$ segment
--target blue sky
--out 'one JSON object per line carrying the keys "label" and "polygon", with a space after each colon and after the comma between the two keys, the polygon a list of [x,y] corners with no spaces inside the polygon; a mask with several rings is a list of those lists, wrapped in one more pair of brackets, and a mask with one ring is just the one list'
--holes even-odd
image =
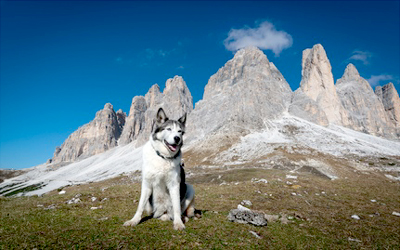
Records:
{"label": "blue sky", "polygon": [[116,108],[128,112],[133,96],[144,95],[155,82],[163,89],[166,80],[176,75],[183,76],[196,102],[202,98],[204,88],[210,76],[232,58],[235,49],[248,44],[256,45],[262,48],[270,61],[274,62],[294,90],[298,88],[301,78],[301,56],[303,50],[320,42],[324,47],[332,66],[335,80],[341,77],[347,64],[351,62],[356,66],[362,76],[374,85],[382,85],[392,81],[400,93],[399,36],[399,1],[288,1],[249,1],[159,2],[112,1],[1,1],[1,16],[0,147],[0,168],[25,168],[40,164],[52,157],[55,147],[61,145],[68,135],[94,118],[96,111],[101,110],[108,101]]}

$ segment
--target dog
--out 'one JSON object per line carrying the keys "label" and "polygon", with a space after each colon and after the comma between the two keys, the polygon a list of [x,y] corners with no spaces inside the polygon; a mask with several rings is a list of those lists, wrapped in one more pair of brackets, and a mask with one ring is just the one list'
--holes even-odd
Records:
{"label": "dog", "polygon": [[135,226],[140,223],[144,210],[154,218],[158,218],[164,221],[173,220],[173,226],[175,230],[183,230],[185,226],[182,220],[182,215],[186,223],[189,218],[194,216],[195,209],[194,206],[194,188],[189,184],[185,184],[185,175],[183,167],[181,163],[182,159],[182,155],[181,148],[183,144],[183,136],[185,132],[186,113],[179,120],[170,120],[166,115],[161,107],[157,113],[153,125],[153,129],[148,142],[144,145],[143,150],[142,183],[141,194],[137,210],[133,218],[125,222],[123,226]]}

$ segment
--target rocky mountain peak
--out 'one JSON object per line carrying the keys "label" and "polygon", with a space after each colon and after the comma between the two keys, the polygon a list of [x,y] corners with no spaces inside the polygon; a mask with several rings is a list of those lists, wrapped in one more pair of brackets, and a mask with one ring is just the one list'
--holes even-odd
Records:
{"label": "rocky mountain peak", "polygon": [[337,95],[333,77],[331,69],[331,65],[324,49],[321,44],[317,44],[311,49],[307,49],[303,51],[302,64],[302,79],[300,85],[301,91],[318,105],[320,109],[324,111],[329,122],[340,125],[346,125],[347,121],[346,119],[347,115]]}
{"label": "rocky mountain peak", "polygon": [[373,93],[373,90],[368,82],[368,81],[361,77],[358,71],[354,65],[350,63],[347,66],[342,77],[336,81],[336,88],[342,88],[340,89],[346,88],[340,85],[345,84],[348,88],[350,85],[350,83],[356,86],[354,87],[357,88],[362,88],[370,94]]}
{"label": "rocky mountain peak", "polygon": [[103,109],[104,110],[114,110],[113,107],[114,106],[110,103],[106,103]]}
{"label": "rocky mountain peak", "polygon": [[[251,75],[255,73],[258,75],[263,74],[263,78],[270,78],[276,80],[286,81],[277,69],[273,63],[271,65],[266,55],[259,49],[255,47],[247,47],[238,51],[237,51],[233,58],[226,63],[220,70],[210,78],[208,83],[205,88],[203,99],[213,98],[213,96],[222,92],[223,92],[244,79],[250,79],[255,77]],[[280,74],[276,75],[277,70]]]}
{"label": "rocky mountain peak", "polygon": [[356,80],[357,80],[361,77],[358,71],[354,65],[350,63],[351,64],[348,64],[342,77],[341,80],[337,81],[337,84],[340,84],[342,81],[345,82]]}
{"label": "rocky mountain peak", "polygon": [[73,133],[66,139],[61,147],[57,147],[51,162],[72,162],[79,158],[86,157],[100,153],[101,153],[117,145],[117,141],[121,134],[123,125],[125,122],[125,118],[122,111],[117,115],[113,108],[113,104],[107,103],[102,110],[98,111],[94,119],[90,122],[81,127]]}
{"label": "rocky mountain peak", "polygon": [[135,141],[136,145],[139,146],[143,144],[147,141],[152,129],[153,122],[156,112],[162,106],[170,118],[177,119],[185,113],[190,113],[193,108],[193,100],[190,92],[185,82],[181,76],[175,76],[175,77],[167,80],[165,89],[161,93],[159,85],[155,84],[151,87],[144,97],[142,96],[137,96],[133,98],[129,115],[126,120],[126,124],[122,132],[119,144],[124,145]]}
{"label": "rocky mountain peak", "polygon": [[400,135],[400,100],[399,95],[396,89],[393,84],[391,82],[387,84],[381,87],[382,86],[377,86],[375,90],[375,92],[378,97],[382,103],[387,114],[390,120],[394,125],[397,129],[398,134]]}
{"label": "rocky mountain peak", "polygon": [[349,64],[346,68],[342,78],[338,79],[336,86],[337,92],[343,106],[346,110],[348,114],[348,123],[346,126],[355,130],[379,136],[393,137],[394,132],[394,128],[390,123],[384,109],[383,105],[375,94],[368,81],[361,77],[354,65]]}
{"label": "rocky mountain peak", "polygon": [[278,117],[285,111],[287,111],[291,98],[292,92],[289,85],[274,64],[270,63],[265,54],[260,50],[254,47],[249,47],[240,50],[221,68],[210,78],[205,88],[203,100],[197,102],[194,110],[189,118],[188,132],[193,138],[197,136],[227,129],[231,131],[265,128],[264,121]]}
{"label": "rocky mountain peak", "polygon": [[149,90],[148,92],[145,96],[146,102],[148,107],[149,106],[155,106],[159,104],[162,98],[162,94],[160,90],[160,88],[158,84],[154,84]]}

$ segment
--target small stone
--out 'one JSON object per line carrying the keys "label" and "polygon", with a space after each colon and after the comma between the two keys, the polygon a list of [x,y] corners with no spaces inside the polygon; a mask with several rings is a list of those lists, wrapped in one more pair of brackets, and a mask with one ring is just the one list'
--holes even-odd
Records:
{"label": "small stone", "polygon": [[369,200],[374,203],[378,201],[374,199],[371,199],[373,200]]}
{"label": "small stone", "polygon": [[348,241],[359,242],[359,243],[362,241],[354,238],[349,237],[348,240]]}
{"label": "small stone", "polygon": [[91,201],[94,202],[98,199],[95,197],[91,197]]}
{"label": "small stone", "polygon": [[63,190],[58,193],[61,195],[67,193],[65,192],[67,191]]}
{"label": "small stone", "polygon": [[247,209],[233,209],[229,212],[228,219],[229,221],[245,224],[251,224],[257,226],[266,226],[268,221],[264,218],[264,214],[259,212],[253,211],[249,209],[245,208]]}
{"label": "small stone", "polygon": [[256,238],[261,239],[260,235],[259,234],[255,232],[250,230],[249,232],[255,236]]}
{"label": "small stone", "polygon": [[263,183],[268,184],[268,181],[265,179],[258,179],[260,180],[256,180],[255,183]]}
{"label": "small stone", "polygon": [[243,200],[241,203],[241,205],[252,206],[252,202],[249,200]]}
{"label": "small stone", "polygon": [[252,211],[250,209],[239,204],[237,207],[237,209],[244,211]]}
{"label": "small stone", "polygon": [[299,177],[292,175],[286,175],[286,179],[296,179]]}
{"label": "small stone", "polygon": [[98,206],[100,207],[92,207],[89,209],[93,210],[102,209],[102,206]]}
{"label": "small stone", "polygon": [[351,216],[351,218],[356,220],[360,220],[360,217],[359,216],[354,214],[354,215]]}
{"label": "small stone", "polygon": [[399,216],[400,218],[400,213],[398,212],[394,212],[396,211],[392,212],[392,215]]}

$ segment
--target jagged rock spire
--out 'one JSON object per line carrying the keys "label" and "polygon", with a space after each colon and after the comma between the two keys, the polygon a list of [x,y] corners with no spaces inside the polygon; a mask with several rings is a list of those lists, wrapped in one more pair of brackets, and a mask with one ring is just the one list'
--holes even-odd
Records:
{"label": "jagged rock spire", "polygon": [[137,96],[133,98],[129,114],[119,142],[120,145],[124,145],[134,141],[138,147],[147,141],[151,131],[155,115],[159,107],[163,107],[169,117],[177,119],[185,113],[190,113],[193,108],[193,100],[190,92],[185,82],[181,76],[174,76],[176,77],[166,80],[166,86],[163,92],[160,91],[160,87],[156,84],[153,85],[145,96]]}
{"label": "jagged rock spire", "polygon": [[110,103],[106,103],[104,108],[96,113],[94,120],[81,127],[69,136],[61,146],[56,148],[52,161],[53,162],[72,162],[79,158],[82,158],[101,153],[116,146],[122,131],[123,124],[125,123],[125,117],[122,111],[117,115]]}
{"label": "jagged rock spire", "polygon": [[399,95],[396,89],[393,84],[391,82],[387,84],[381,87],[382,86],[377,86],[375,90],[375,92],[382,103],[387,114],[390,120],[398,130],[398,134],[400,131],[400,102]]}
{"label": "jagged rock spire", "polygon": [[289,111],[295,115],[298,113],[305,119],[322,125],[326,125],[329,123],[333,123],[339,125],[347,125],[347,114],[341,103],[337,94],[331,69],[331,65],[322,44],[315,44],[312,49],[306,49],[303,51],[302,62],[302,78],[299,90],[297,90],[294,96],[294,101]]}
{"label": "jagged rock spire", "polygon": [[375,94],[369,83],[365,79],[361,77],[356,68],[353,64],[349,64],[346,68],[342,78],[338,79],[336,86],[337,92],[342,104],[348,113],[348,118],[349,122],[347,126],[348,127],[358,131],[362,131],[371,134],[379,136],[392,137],[394,136],[394,128],[390,123],[384,109],[383,105]]}
{"label": "jagged rock spire", "polygon": [[270,63],[265,54],[257,48],[253,47],[249,47],[240,50],[221,68],[209,80],[205,88],[203,100],[199,101],[188,120],[189,121],[188,130],[191,138],[227,129],[231,131],[265,128],[265,121],[279,117],[283,112],[287,111],[291,99],[292,91],[288,84],[274,64]]}

